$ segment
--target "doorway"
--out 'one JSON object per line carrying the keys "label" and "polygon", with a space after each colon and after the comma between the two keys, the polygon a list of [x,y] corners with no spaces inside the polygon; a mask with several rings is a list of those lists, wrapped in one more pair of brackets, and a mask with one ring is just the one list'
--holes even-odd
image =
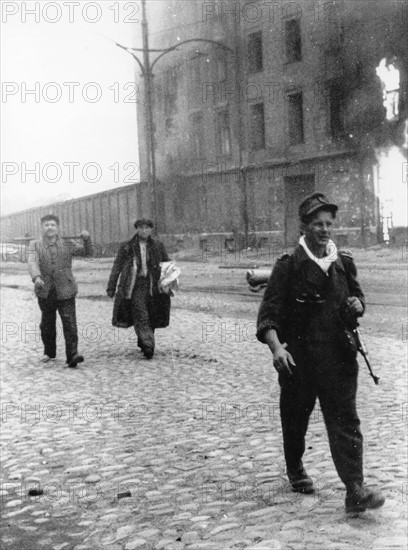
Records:
{"label": "doorway", "polygon": [[296,176],[289,176],[284,178],[285,186],[285,246],[288,247],[294,246],[298,242],[300,234],[299,229],[298,207],[304,199],[315,191],[315,178],[313,174],[303,174]]}

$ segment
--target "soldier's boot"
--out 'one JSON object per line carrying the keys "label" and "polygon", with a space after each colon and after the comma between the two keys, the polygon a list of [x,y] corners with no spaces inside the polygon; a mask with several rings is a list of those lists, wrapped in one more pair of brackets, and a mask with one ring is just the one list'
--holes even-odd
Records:
{"label": "soldier's boot", "polygon": [[380,507],[385,503],[385,498],[379,490],[368,489],[361,484],[355,482],[346,485],[347,492],[346,494],[345,505],[346,513],[350,514],[355,513],[363,512],[367,509],[375,509]]}
{"label": "soldier's boot", "polygon": [[312,479],[308,476],[302,464],[296,469],[286,471],[292,488],[292,491],[305,494],[310,494],[314,493],[314,488]]}

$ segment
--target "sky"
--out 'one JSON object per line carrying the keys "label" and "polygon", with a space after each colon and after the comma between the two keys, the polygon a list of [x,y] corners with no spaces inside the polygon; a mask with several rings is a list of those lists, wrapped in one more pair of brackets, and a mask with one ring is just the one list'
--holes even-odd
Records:
{"label": "sky", "polygon": [[56,201],[83,196],[139,181],[136,114],[138,94],[134,84],[135,62],[130,55],[116,46],[112,41],[132,46],[132,35],[138,34],[140,27],[139,3],[108,0],[89,2],[67,0],[63,2],[30,2],[1,1],[1,70],[2,90],[1,111],[1,211],[2,215]]}
{"label": "sky", "polygon": [[[2,1],[0,2],[1,16],[1,78],[2,82],[1,117],[1,209],[2,215],[53,202],[87,195],[120,186],[134,183],[139,180],[136,110],[141,104],[134,80],[134,71],[139,70],[131,56],[114,45],[114,41],[127,45],[140,41],[141,31],[140,1],[116,0]],[[406,222],[406,184],[402,192],[400,188],[391,193],[390,186],[383,186],[395,215],[394,223]],[[388,167],[406,165],[403,161],[385,163]],[[397,182],[401,176],[399,168]]]}

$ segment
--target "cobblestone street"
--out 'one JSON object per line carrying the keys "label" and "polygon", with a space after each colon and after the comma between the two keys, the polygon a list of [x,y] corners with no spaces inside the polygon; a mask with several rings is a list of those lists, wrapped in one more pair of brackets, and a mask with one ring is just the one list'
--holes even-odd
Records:
{"label": "cobblestone street", "polygon": [[[255,317],[258,302],[250,304],[246,317],[194,307],[197,294],[181,292],[174,298],[170,329],[157,331],[157,355],[148,362],[137,348],[133,332],[111,328],[112,302],[104,299],[77,299],[80,350],[86,359],[76,370],[65,368],[62,336],[59,340],[57,360],[46,365],[39,363],[42,351],[38,327],[40,313],[26,274],[24,288],[2,288],[2,403],[2,462],[3,548],[18,550],[185,550],[222,550],[231,548],[253,550],[355,549],[386,550],[406,549],[407,465],[406,443],[407,407],[407,348],[403,337],[385,335],[366,338],[375,369],[382,381],[375,387],[361,358],[358,402],[364,438],[366,484],[383,488],[387,500],[383,508],[348,519],[344,511],[345,492],[331,460],[324,424],[318,408],[312,413],[304,465],[318,487],[315,495],[292,494],[286,480],[281,440],[277,379],[268,349],[255,341]],[[80,294],[88,294],[80,281]]]}

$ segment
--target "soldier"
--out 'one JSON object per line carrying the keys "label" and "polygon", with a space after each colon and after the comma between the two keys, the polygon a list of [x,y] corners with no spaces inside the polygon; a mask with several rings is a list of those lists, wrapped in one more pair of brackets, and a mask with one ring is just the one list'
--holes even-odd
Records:
{"label": "soldier", "polygon": [[304,469],[302,459],[305,449],[305,439],[309,418],[318,397],[325,422],[332,456],[337,471],[346,488],[346,513],[355,513],[382,506],[385,500],[379,491],[370,490],[363,485],[363,440],[356,408],[356,398],[358,366],[354,341],[346,329],[344,318],[362,316],[365,309],[365,299],[357,278],[356,268],[351,253],[339,251],[329,237],[338,208],[319,192],[304,199],[299,208],[302,235],[293,255],[285,255],[277,261],[268,283],[258,315],[257,338],[268,345],[273,355],[273,363],[278,375],[281,390],[280,405],[284,452],[288,478],[294,492],[310,493],[314,491],[313,482]]}
{"label": "soldier", "polygon": [[42,340],[44,345],[44,354],[41,360],[45,364],[56,357],[56,311],[61,317],[66,348],[66,362],[70,368],[74,368],[84,360],[83,356],[78,354],[78,338],[76,318],[75,299],[78,290],[76,281],[72,273],[72,256],[92,256],[92,244],[89,233],[83,229],[81,234],[83,245],[78,244],[71,240],[59,238],[60,222],[58,216],[50,214],[41,218],[43,237],[30,243],[28,250],[28,270],[34,284],[34,289],[42,313],[40,327]]}

